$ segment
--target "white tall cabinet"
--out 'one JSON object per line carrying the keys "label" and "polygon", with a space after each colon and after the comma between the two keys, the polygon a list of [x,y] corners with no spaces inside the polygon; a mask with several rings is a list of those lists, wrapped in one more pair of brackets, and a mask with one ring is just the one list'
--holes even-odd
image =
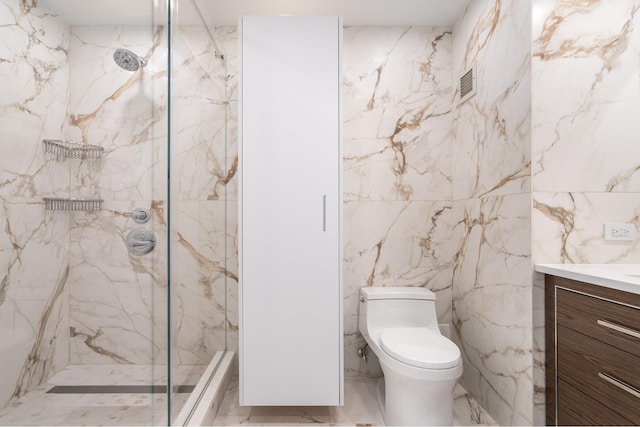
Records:
{"label": "white tall cabinet", "polygon": [[239,28],[240,50],[239,132],[240,170],[239,258],[240,298],[239,304],[240,324],[240,404],[254,406],[343,405],[343,374],[341,248],[341,128],[340,101],[342,23],[339,17],[249,16],[240,18]]}

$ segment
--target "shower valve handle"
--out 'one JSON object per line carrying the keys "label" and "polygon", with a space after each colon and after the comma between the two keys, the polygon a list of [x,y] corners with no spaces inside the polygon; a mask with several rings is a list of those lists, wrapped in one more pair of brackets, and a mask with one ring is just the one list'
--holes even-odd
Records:
{"label": "shower valve handle", "polygon": [[133,210],[130,215],[136,223],[141,224],[148,222],[151,217],[150,212],[148,209],[139,207]]}

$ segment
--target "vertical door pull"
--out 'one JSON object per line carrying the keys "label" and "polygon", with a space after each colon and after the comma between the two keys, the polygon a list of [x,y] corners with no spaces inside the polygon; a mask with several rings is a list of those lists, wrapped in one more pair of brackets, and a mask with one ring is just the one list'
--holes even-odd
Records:
{"label": "vertical door pull", "polygon": [[326,200],[327,196],[325,195],[323,195],[323,204],[322,223],[322,231],[325,232],[326,232]]}

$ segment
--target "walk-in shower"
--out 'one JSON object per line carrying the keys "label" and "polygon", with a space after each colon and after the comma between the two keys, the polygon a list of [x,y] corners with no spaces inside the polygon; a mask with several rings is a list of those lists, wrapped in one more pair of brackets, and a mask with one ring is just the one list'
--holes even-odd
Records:
{"label": "walk-in shower", "polygon": [[[0,37],[11,49],[2,55],[13,78],[0,80],[0,138],[4,160],[0,165],[0,337],[0,358],[6,375],[0,375],[0,425],[161,425],[184,423],[193,412],[189,408],[232,360],[227,352],[227,328],[237,323],[227,315],[227,290],[236,280],[234,245],[226,243],[235,232],[233,223],[228,227],[227,186],[235,186],[233,160],[226,159],[227,88],[230,84],[220,57],[215,52],[225,52],[225,46],[213,46],[212,33],[199,19],[184,20],[162,2],[134,2],[125,10],[102,0],[41,0],[35,3],[6,0],[0,10]],[[133,249],[149,243],[145,251],[128,251],[126,235],[138,236]],[[186,13],[193,3],[189,0],[176,0],[170,5]],[[146,222],[138,223],[140,209],[144,209]]]}

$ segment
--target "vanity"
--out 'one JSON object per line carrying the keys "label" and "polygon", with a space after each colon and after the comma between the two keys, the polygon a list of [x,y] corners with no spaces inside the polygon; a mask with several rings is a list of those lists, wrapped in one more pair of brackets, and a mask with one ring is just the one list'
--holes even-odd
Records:
{"label": "vanity", "polygon": [[538,264],[534,270],[545,274],[545,312],[546,378],[546,425],[640,425],[640,264],[599,265],[595,264]]}

